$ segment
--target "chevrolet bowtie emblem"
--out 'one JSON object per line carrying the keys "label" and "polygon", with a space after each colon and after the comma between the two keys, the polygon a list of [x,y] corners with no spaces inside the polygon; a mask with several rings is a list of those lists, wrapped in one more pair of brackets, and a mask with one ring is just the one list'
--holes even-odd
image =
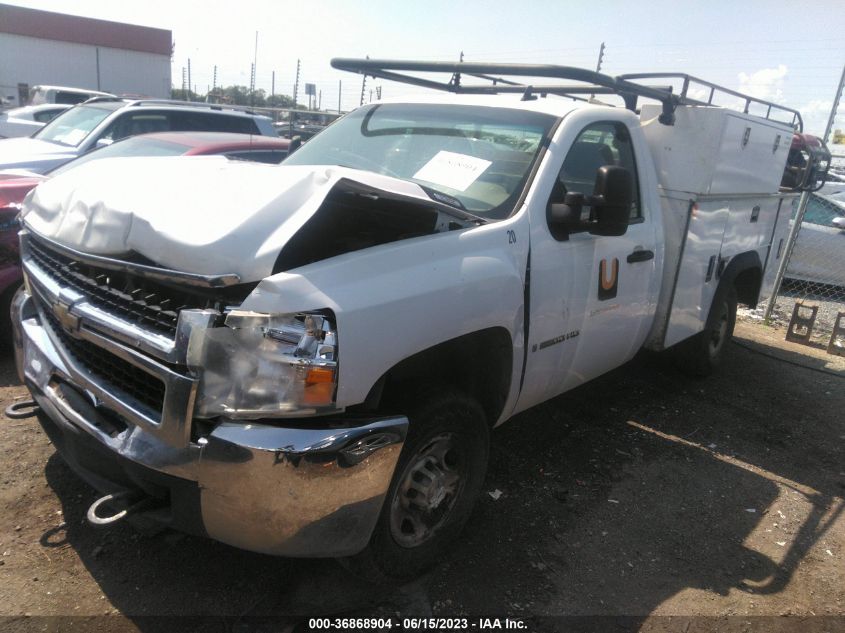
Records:
{"label": "chevrolet bowtie emblem", "polygon": [[71,332],[78,330],[79,325],[79,318],[70,312],[70,306],[60,300],[53,303],[53,311],[64,330]]}

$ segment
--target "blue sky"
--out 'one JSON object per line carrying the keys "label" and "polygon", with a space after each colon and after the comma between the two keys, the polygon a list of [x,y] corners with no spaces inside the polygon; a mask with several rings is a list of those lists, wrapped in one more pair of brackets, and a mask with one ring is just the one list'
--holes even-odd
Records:
{"label": "blue sky", "polygon": [[[466,60],[548,63],[594,68],[601,42],[607,46],[602,70],[610,74],[655,71],[684,72],[801,110],[807,132],[823,132],[845,59],[845,0],[783,1],[713,0],[709,2],[529,0],[490,1],[310,0],[297,2],[261,0],[220,1],[154,0],[127,2],[109,0],[3,0],[10,4],[170,29],[174,36],[173,82],[181,87],[182,67],[191,59],[192,81],[201,93],[212,83],[213,65],[218,65],[218,84],[248,84],[257,30],[258,38],[257,87],[270,91],[273,70],[277,92],[291,94],[298,57],[302,65],[301,80],[317,84],[325,108],[338,108],[338,80],[342,80],[342,108],[357,106],[361,92],[361,78],[329,68],[331,57],[375,57],[456,60],[462,50]],[[384,82],[382,96],[397,96],[411,88]],[[837,117],[837,127],[845,127],[844,112]]]}

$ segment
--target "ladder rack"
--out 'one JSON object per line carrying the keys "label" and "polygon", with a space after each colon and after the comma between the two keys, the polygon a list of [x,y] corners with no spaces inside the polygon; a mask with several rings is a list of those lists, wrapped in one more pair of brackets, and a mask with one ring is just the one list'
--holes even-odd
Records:
{"label": "ladder rack", "polygon": [[[617,95],[622,98],[627,109],[636,111],[639,97],[657,100],[664,108],[659,121],[670,126],[674,121],[674,110],[679,105],[697,105],[712,106],[715,93],[725,93],[743,101],[744,109],[740,110],[748,115],[751,104],[766,106],[766,115],[759,118],[770,119],[772,114],[777,112],[791,116],[789,123],[799,132],[804,129],[800,113],[796,110],[754,97],[681,73],[647,73],[620,75],[616,77],[576,67],[542,64],[487,63],[467,62],[440,62],[339,58],[333,58],[330,65],[337,69],[426,88],[467,95],[522,94],[525,101],[551,94],[576,99],[587,99],[592,95],[606,94]],[[681,93],[674,93],[672,86],[650,86],[639,84],[638,79],[668,79],[683,81]],[[710,89],[709,99],[705,101],[691,98],[688,94],[691,84],[700,85]],[[574,81],[580,84],[546,83],[525,83],[514,81],[513,77]],[[450,79],[434,80],[407,73],[446,73]],[[465,84],[462,79],[466,76],[490,82],[485,84]]]}

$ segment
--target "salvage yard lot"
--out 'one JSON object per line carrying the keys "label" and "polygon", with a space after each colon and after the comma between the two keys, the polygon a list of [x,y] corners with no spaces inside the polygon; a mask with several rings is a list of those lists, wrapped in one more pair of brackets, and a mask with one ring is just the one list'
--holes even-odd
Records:
{"label": "salvage yard lot", "polygon": [[[284,630],[252,616],[284,616],[291,626],[305,616],[345,614],[423,616],[493,615],[526,618],[549,615],[624,615],[632,629],[669,630],[671,620],[647,616],[718,616],[686,630],[815,630],[813,622],[824,622],[827,631],[845,630],[845,619],[822,620],[810,616],[845,616],[845,416],[845,361],[821,354],[806,356],[761,325],[740,324],[722,371],[707,380],[691,381],[663,361],[645,356],[581,388],[518,416],[493,434],[491,462],[483,496],[463,536],[452,549],[450,558],[420,579],[403,587],[373,587],[351,576],[333,561],[284,560],[240,551],[218,543],[174,533],[143,535],[126,525],[102,531],[87,526],[83,515],[97,494],[70,473],[34,420],[8,420],[0,414],[0,580],[0,628],[11,630],[66,630],[74,621],[20,617],[51,615],[112,615],[78,622],[79,630],[161,631],[162,621],[142,617],[166,615],[229,616],[222,629],[203,619],[181,619],[178,630]],[[8,354],[0,360],[0,408],[25,397]],[[762,621],[761,629],[736,616],[801,616]],[[532,629],[555,629],[554,621],[535,620]]]}

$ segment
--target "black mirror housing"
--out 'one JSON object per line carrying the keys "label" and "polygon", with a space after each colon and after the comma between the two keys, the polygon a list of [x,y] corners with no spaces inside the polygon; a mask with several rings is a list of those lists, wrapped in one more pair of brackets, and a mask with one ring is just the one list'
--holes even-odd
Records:
{"label": "black mirror housing", "polygon": [[547,212],[547,223],[553,237],[558,241],[565,241],[569,239],[569,234],[582,229],[580,220],[583,206],[585,201],[585,196],[580,193],[567,193],[565,199],[565,203],[552,203],[548,205]]}
{"label": "black mirror housing", "polygon": [[633,200],[633,177],[629,170],[623,167],[611,165],[606,165],[598,168],[593,195],[591,201],[595,219],[589,228],[590,234],[602,236],[620,236],[625,234],[629,223],[631,207]]}

